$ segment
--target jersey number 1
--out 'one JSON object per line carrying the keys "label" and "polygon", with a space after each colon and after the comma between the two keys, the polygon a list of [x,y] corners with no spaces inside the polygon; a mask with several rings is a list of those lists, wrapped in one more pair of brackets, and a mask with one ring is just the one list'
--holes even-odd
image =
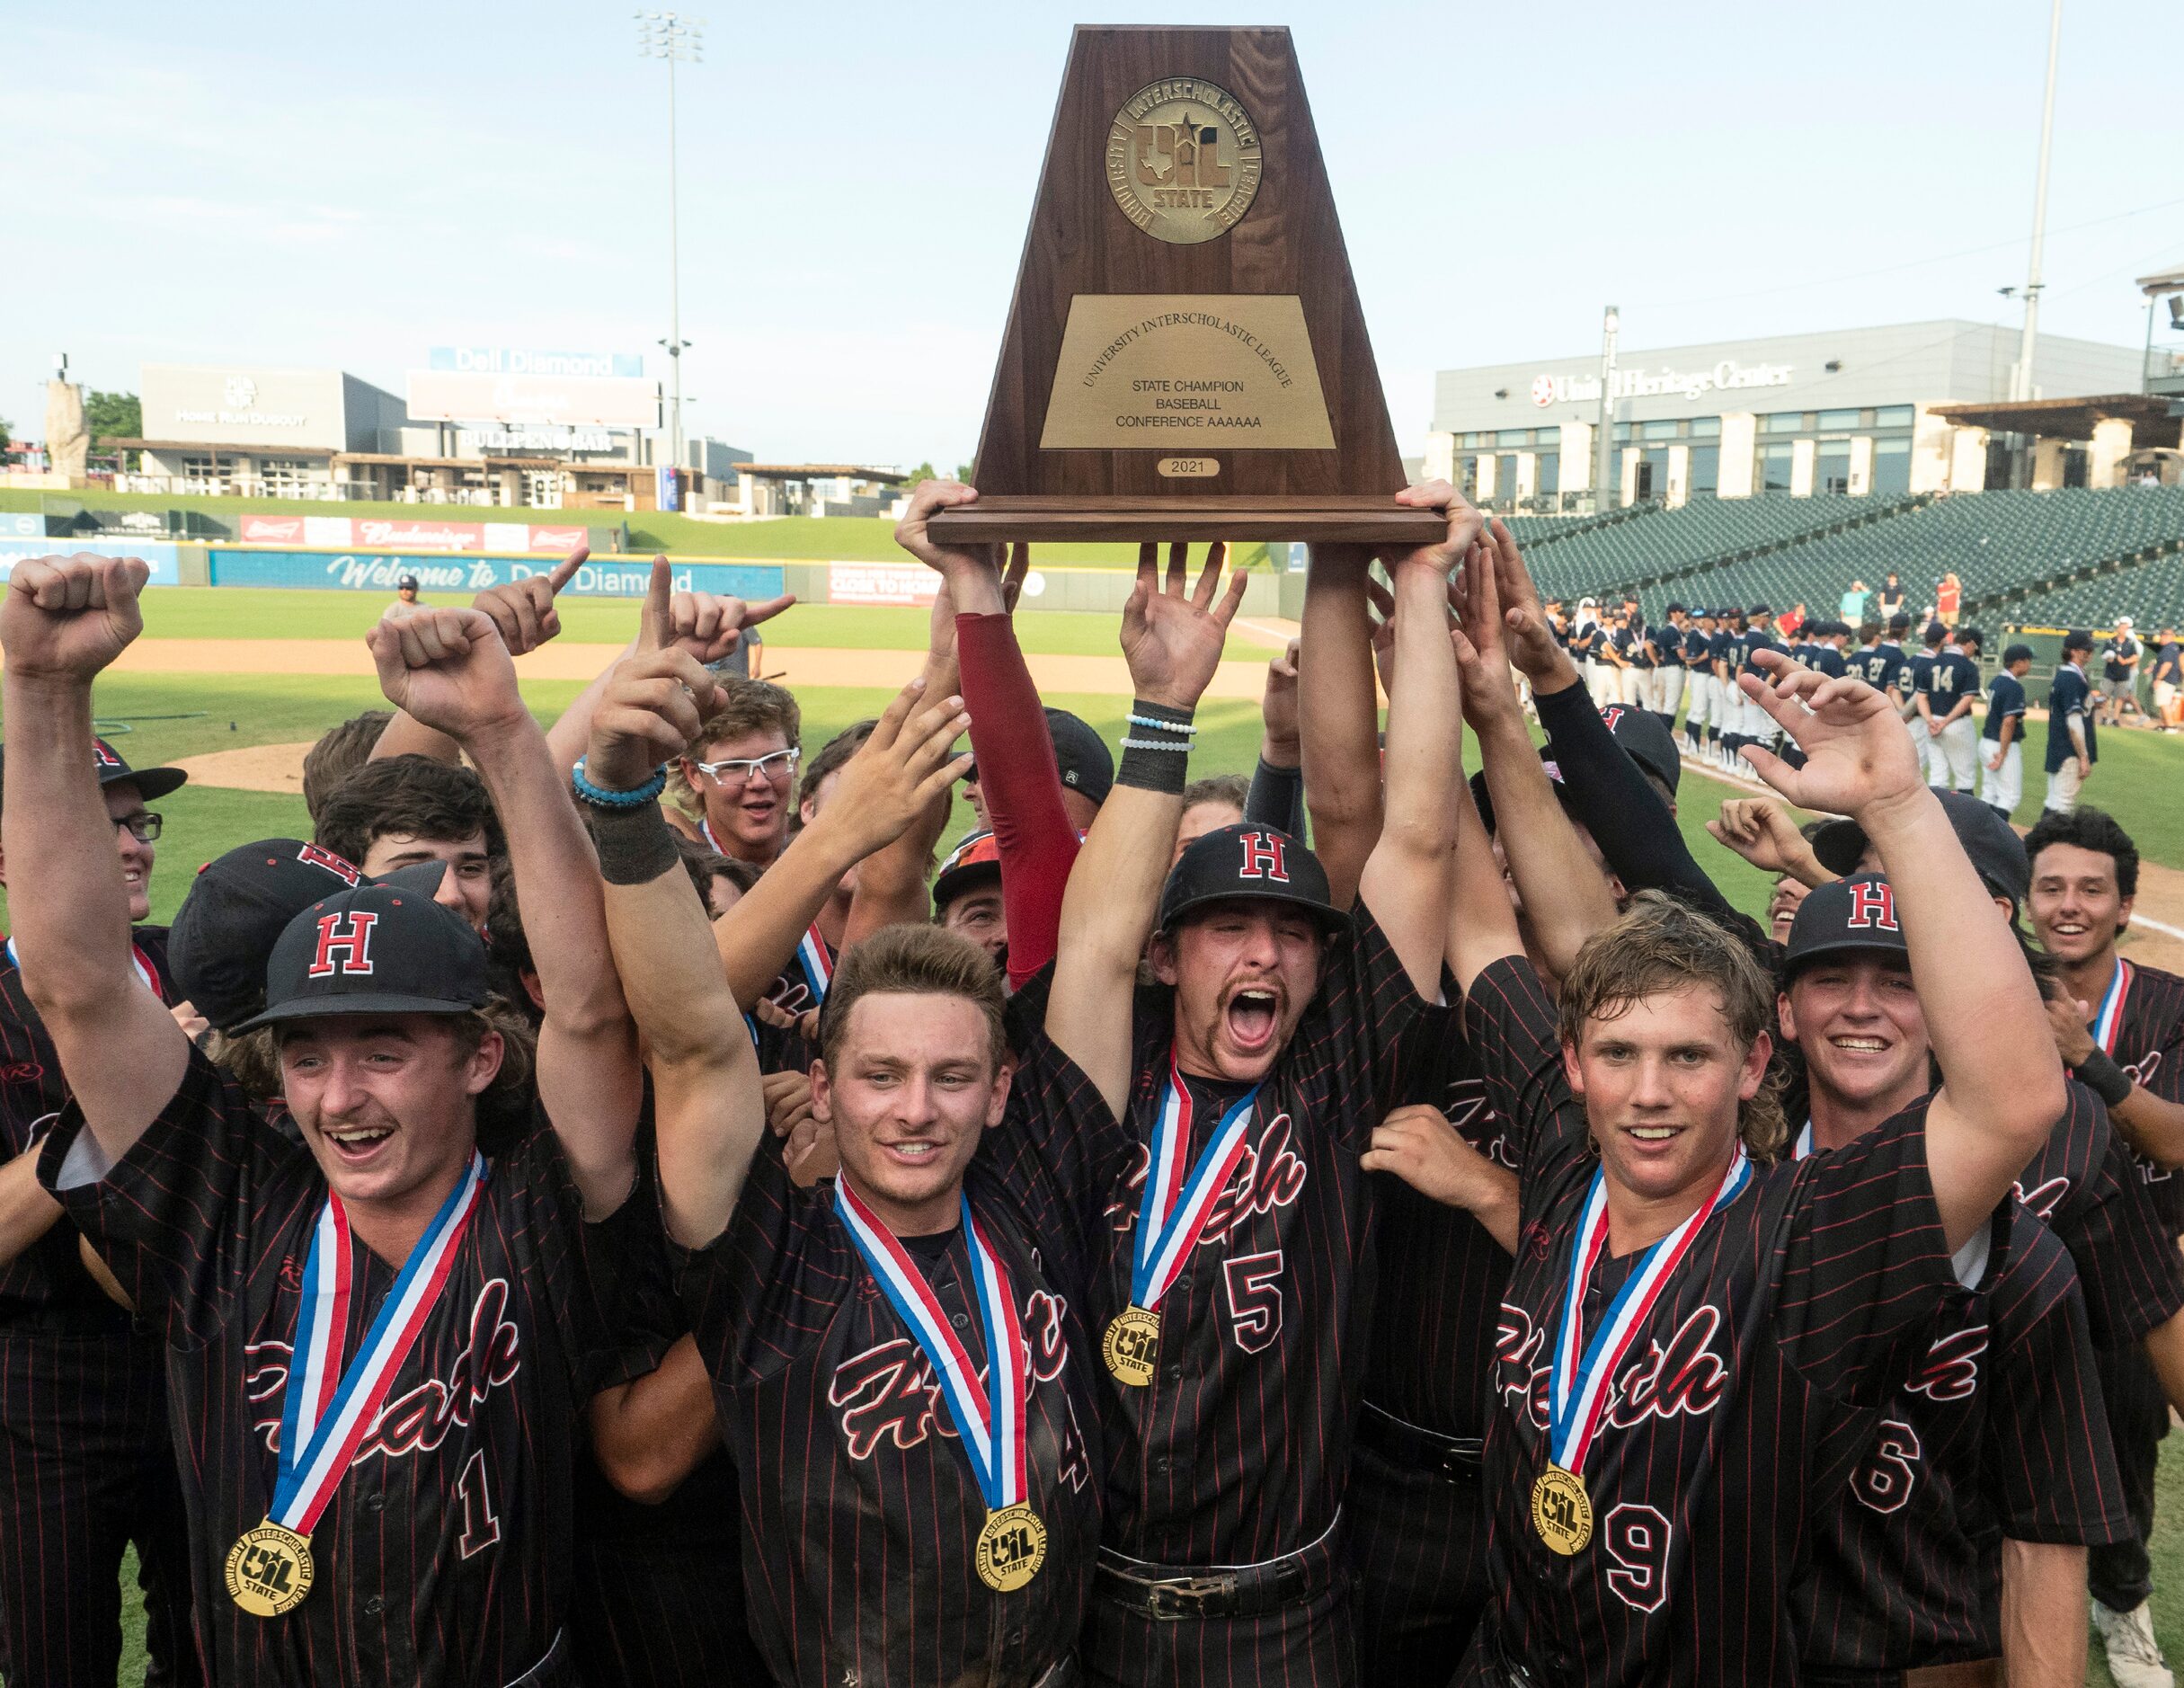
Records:
{"label": "jersey number 1", "polygon": [[464,1466],[457,1484],[464,1513],[464,1533],[458,1544],[461,1556],[466,1559],[500,1541],[500,1525],[493,1509],[484,1449],[475,1451]]}

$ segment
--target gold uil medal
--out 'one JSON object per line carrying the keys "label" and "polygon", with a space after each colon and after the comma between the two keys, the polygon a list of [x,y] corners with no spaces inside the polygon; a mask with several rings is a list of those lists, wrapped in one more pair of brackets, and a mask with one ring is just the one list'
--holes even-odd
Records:
{"label": "gold uil medal", "polygon": [[1160,1320],[1158,1313],[1132,1304],[1114,1319],[1106,1328],[1102,1343],[1102,1355],[1109,1370],[1118,1381],[1128,1387],[1146,1387],[1153,1379],[1160,1336]]}
{"label": "gold uil medal", "polygon": [[1537,1533],[1551,1550],[1565,1557],[1573,1556],[1587,1545],[1593,1531],[1593,1510],[1583,1478],[1549,1462],[1540,1473],[1531,1493],[1531,1516]]}
{"label": "gold uil medal", "polygon": [[1043,1567],[1047,1549],[1047,1530],[1027,1503],[1020,1503],[990,1514],[975,1544],[975,1566],[981,1581],[997,1592],[1009,1593],[1028,1584]]}
{"label": "gold uil medal", "polygon": [[244,1533],[233,1546],[225,1563],[226,1590],[238,1606],[252,1615],[267,1618],[283,1615],[299,1604],[312,1589],[315,1569],[307,1538],[269,1520]]}

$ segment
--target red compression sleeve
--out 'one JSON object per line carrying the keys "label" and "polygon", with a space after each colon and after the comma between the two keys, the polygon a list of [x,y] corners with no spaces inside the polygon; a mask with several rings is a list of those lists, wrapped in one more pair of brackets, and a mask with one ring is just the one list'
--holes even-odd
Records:
{"label": "red compression sleeve", "polygon": [[1080,843],[1063,803],[1063,786],[1036,689],[1007,615],[963,614],[956,618],[962,694],[972,722],[971,735],[981,793],[997,842],[1008,939],[1008,973],[1011,988],[1021,986],[1056,954],[1062,896]]}

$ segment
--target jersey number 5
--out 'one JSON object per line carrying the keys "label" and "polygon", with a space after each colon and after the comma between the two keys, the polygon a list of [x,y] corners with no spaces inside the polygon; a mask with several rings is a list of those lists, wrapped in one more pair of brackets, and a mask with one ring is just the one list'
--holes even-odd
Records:
{"label": "jersey number 5", "polygon": [[1283,1267],[1283,1253],[1277,1249],[1259,1254],[1232,1257],[1225,1263],[1224,1269],[1234,1339],[1243,1351],[1255,1354],[1268,1348],[1281,1334],[1283,1302],[1278,1281]]}

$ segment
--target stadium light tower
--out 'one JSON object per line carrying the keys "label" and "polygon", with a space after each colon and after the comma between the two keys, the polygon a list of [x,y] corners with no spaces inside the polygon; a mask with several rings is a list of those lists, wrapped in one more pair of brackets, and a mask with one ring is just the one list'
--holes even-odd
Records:
{"label": "stadium light tower", "polygon": [[1611,506],[1610,501],[1620,493],[1620,477],[1615,472],[1616,459],[1613,433],[1613,391],[1620,320],[1620,309],[1611,304],[1604,311],[1599,422],[1595,462],[1595,513],[1605,513]]}
{"label": "stadium light tower", "polygon": [[2051,16],[2028,280],[2024,290],[2024,313],[2019,360],[2013,375],[2011,399],[2024,402],[2032,398],[2032,366],[2037,340],[2038,304],[2043,284],[2041,276],[2057,60],[2063,0],[2051,0]]}
{"label": "stadium light tower", "polygon": [[639,57],[664,60],[668,75],[669,181],[670,221],[670,334],[661,342],[671,360],[670,460],[679,476],[684,466],[680,355],[688,343],[680,337],[679,298],[679,206],[677,179],[677,129],[675,68],[678,62],[702,63],[704,20],[670,11],[638,11],[635,15],[637,25]]}

